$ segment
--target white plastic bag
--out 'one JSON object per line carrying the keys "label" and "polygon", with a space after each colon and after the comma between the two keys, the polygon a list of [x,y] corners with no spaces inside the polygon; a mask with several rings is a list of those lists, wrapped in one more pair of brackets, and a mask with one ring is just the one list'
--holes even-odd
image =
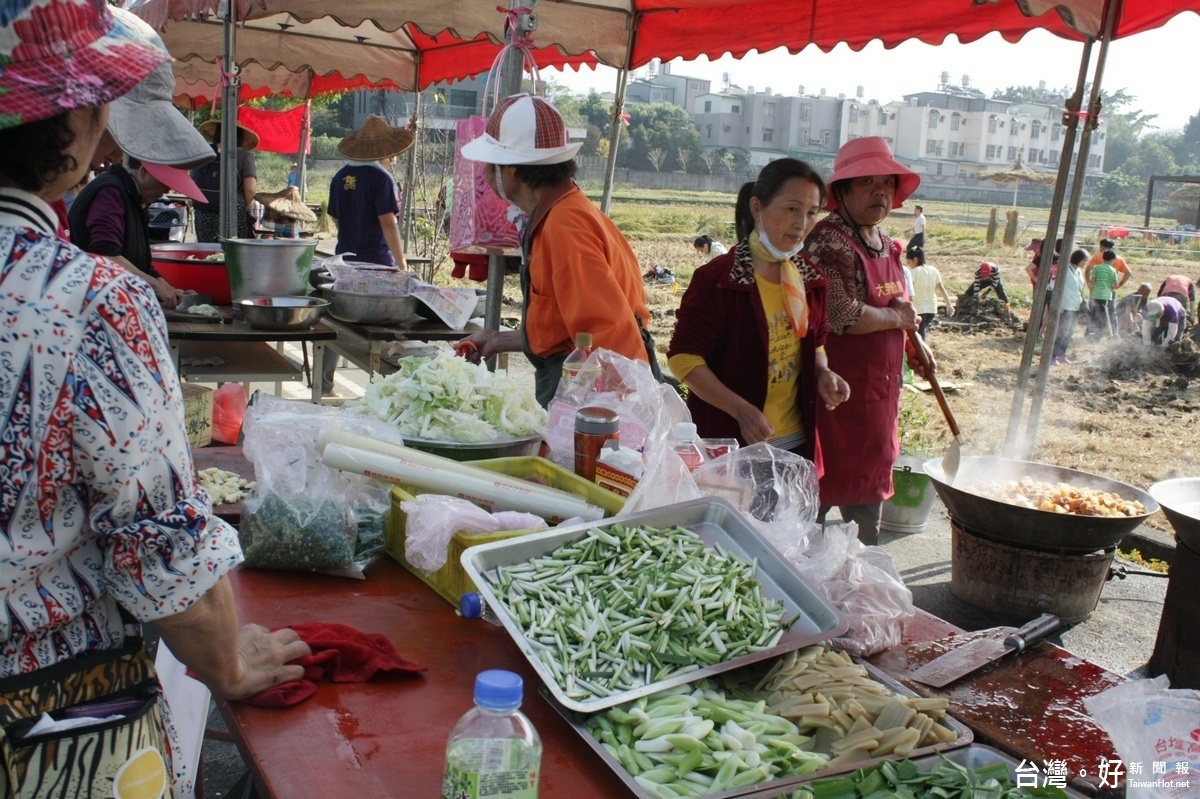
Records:
{"label": "white plastic bag", "polygon": [[429,574],[445,566],[450,542],[456,532],[461,531],[474,534],[511,530],[544,529],[548,526],[543,519],[533,514],[510,511],[488,512],[464,499],[443,495],[423,494],[400,505],[407,517],[405,528],[405,555],[409,562]]}
{"label": "white plastic bag", "polygon": [[814,536],[806,551],[788,557],[807,583],[835,607],[850,626],[843,636],[830,644],[860,656],[868,656],[900,644],[906,624],[914,617],[912,594],[904,584],[890,556],[880,547],[863,545],[857,538],[857,524],[827,524],[821,533]]}
{"label": "white plastic bag", "polygon": [[763,442],[739,449],[705,463],[692,475],[698,488],[706,494],[727,500],[746,515],[758,530],[786,557],[807,548],[819,508],[817,475],[813,464],[803,457]]}
{"label": "white plastic bag", "polygon": [[[1171,690],[1166,675],[1152,679],[1127,681],[1083,701],[1088,714],[1108,732],[1125,767],[1126,795],[1129,799],[1193,799],[1200,794],[1200,751],[1197,747],[1197,739],[1200,735],[1200,690]],[[1142,763],[1141,774],[1135,774],[1127,768],[1132,763]],[[1161,764],[1162,773],[1156,773],[1154,766]]]}

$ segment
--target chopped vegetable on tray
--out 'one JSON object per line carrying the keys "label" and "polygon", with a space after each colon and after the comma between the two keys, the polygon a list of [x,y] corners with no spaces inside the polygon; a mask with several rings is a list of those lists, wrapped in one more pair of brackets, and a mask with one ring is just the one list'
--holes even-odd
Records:
{"label": "chopped vegetable on tray", "polygon": [[401,359],[399,371],[387,377],[376,376],[367,388],[362,400],[353,407],[356,411],[395,424],[404,436],[440,441],[475,443],[541,434],[546,422],[546,412],[537,404],[532,388],[521,386],[504,371],[490,372],[483,364],[472,364],[446,351],[433,358],[410,357]]}
{"label": "chopped vegetable on tray", "polygon": [[529,562],[495,569],[485,575],[495,596],[524,632],[537,656],[569,698],[583,701],[610,696],[774,646],[794,619],[784,619],[783,603],[764,597],[755,566],[717,547],[709,549],[695,533],[682,528],[662,530],[614,524],[605,528],[594,528],[582,538]]}
{"label": "chopped vegetable on tray", "polygon": [[938,753],[942,760],[925,773],[913,761],[883,762],[836,779],[818,780],[789,794],[785,794],[779,799],[872,799],[879,797],[902,799],[1028,799],[1039,797],[1053,797],[1064,799],[1069,795],[1060,788],[1049,786],[1032,788],[1015,786],[1007,763],[997,763],[971,768],[953,762]]}

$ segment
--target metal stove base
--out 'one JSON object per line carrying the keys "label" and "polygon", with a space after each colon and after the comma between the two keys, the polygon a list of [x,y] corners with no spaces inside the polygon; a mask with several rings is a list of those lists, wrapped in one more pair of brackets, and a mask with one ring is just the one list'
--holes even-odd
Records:
{"label": "metal stove base", "polygon": [[956,596],[969,604],[1003,618],[1023,622],[1042,613],[1053,613],[1065,623],[1081,622],[1095,609],[1116,551],[1115,547],[1087,554],[1066,554],[1029,550],[993,541],[951,519],[952,553],[951,589]]}
{"label": "metal stove base", "polygon": [[1168,676],[1172,688],[1200,689],[1200,637],[1197,633],[1197,619],[1200,615],[1200,555],[1180,540],[1171,561],[1169,581],[1155,647],[1147,669],[1153,677],[1163,673]]}

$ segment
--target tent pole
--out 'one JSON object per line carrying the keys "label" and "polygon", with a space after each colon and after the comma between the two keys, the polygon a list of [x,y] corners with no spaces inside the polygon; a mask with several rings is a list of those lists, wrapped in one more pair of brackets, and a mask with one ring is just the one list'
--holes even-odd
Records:
{"label": "tent pole", "polygon": [[297,187],[300,193],[301,200],[304,201],[306,194],[306,174],[307,168],[306,159],[311,132],[311,107],[312,73],[310,69],[309,80],[309,86],[305,103],[305,110],[303,119],[297,156],[298,165],[297,180]]}
{"label": "tent pole", "polygon": [[622,117],[628,74],[628,69],[619,69],[613,109],[609,152],[606,166],[605,179],[601,203],[601,210],[605,215],[609,215],[616,166],[616,162],[621,130],[623,123]]}
{"label": "tent pole", "polygon": [[[402,212],[403,226],[402,232],[403,248],[407,254],[409,248],[415,210],[416,151],[420,146],[420,132],[419,121],[421,106],[421,91],[419,77],[414,94],[414,104],[411,124],[414,135],[414,142],[408,151]],[[417,73],[418,77],[420,73],[419,53],[417,59]]]}
{"label": "tent pole", "polygon": [[[1056,238],[1070,170],[1071,155],[1073,154],[1079,119],[1077,113],[1082,107],[1093,40],[1089,38],[1084,43],[1075,92],[1069,100],[1063,118],[1065,129],[1058,173],[1039,262],[1039,271],[1034,290],[1032,309],[1043,308],[1053,259],[1053,244]],[[1021,422],[1028,388],[1029,376],[1041,326],[1041,319],[1034,318],[1031,311],[1006,433],[1004,451],[1005,457],[1014,458],[1018,452]]]}
{"label": "tent pole", "polygon": [[219,233],[221,238],[234,238],[238,234],[237,197],[241,189],[237,180],[237,118],[240,78],[235,56],[236,20],[237,2],[229,2],[223,24],[224,68],[231,75],[222,88],[222,113],[220,165],[221,189],[219,211],[220,216]]}
{"label": "tent pole", "polygon": [[[1096,129],[1101,108],[1101,87],[1108,49],[1123,0],[1107,0],[1105,18],[1088,106],[1088,114],[1084,121],[1084,133],[1080,140],[1070,201],[1068,205],[1063,234],[1064,243],[1061,257],[1065,263],[1072,249],[1079,205],[1086,177],[1092,132]],[[1048,350],[1052,350],[1052,343],[1057,331],[1057,324],[1063,301],[1065,281],[1057,281],[1051,302],[1042,354],[1035,380],[1026,432],[1019,451],[1019,459],[1030,460],[1036,439],[1051,363]]]}
{"label": "tent pole", "polygon": [[[485,307],[485,328],[489,330],[500,330],[500,315],[505,277],[505,256],[501,253],[489,253]],[[520,50],[513,48],[508,51],[501,66],[501,74],[499,78],[499,92],[501,97],[506,97],[520,92],[524,69],[524,55]],[[520,22],[524,26],[537,18],[535,14],[519,14]],[[495,371],[498,359],[494,356],[487,361],[488,369]],[[522,0],[509,0],[508,6],[510,10],[520,7]],[[512,32],[506,25],[505,36],[506,43],[511,43]]]}

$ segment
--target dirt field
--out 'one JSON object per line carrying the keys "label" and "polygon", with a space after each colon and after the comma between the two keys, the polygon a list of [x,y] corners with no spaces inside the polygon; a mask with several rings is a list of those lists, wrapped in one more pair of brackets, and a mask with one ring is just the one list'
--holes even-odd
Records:
{"label": "dirt field", "polygon": [[[1149,352],[1136,340],[1087,340],[1080,327],[1068,352],[1073,364],[1052,367],[1033,459],[1111,477],[1144,488],[1167,477],[1200,475],[1200,414],[1200,346],[1190,338],[1164,352]],[[1006,322],[1002,306],[992,306],[988,325],[979,328],[944,325],[931,329],[930,342],[938,361],[942,381],[960,386],[948,397],[966,438],[965,454],[998,455],[1002,452],[1024,340],[1024,325],[1029,315],[1025,252],[1014,251],[1011,257],[996,259],[1014,304]],[[647,284],[659,352],[666,352],[682,287]],[[934,241],[929,262],[938,268],[951,295],[957,297],[969,284],[980,259],[939,255]],[[657,264],[696,262],[689,243],[659,241],[633,242],[644,268]],[[949,439],[933,396],[925,393],[917,399],[928,428],[920,438],[933,456],[941,453]],[[1157,287],[1166,274],[1179,273],[1196,277],[1196,265],[1161,261],[1143,265],[1130,261],[1133,277],[1120,296],[1143,280]],[[1156,515],[1152,524],[1167,530],[1166,520]]]}

